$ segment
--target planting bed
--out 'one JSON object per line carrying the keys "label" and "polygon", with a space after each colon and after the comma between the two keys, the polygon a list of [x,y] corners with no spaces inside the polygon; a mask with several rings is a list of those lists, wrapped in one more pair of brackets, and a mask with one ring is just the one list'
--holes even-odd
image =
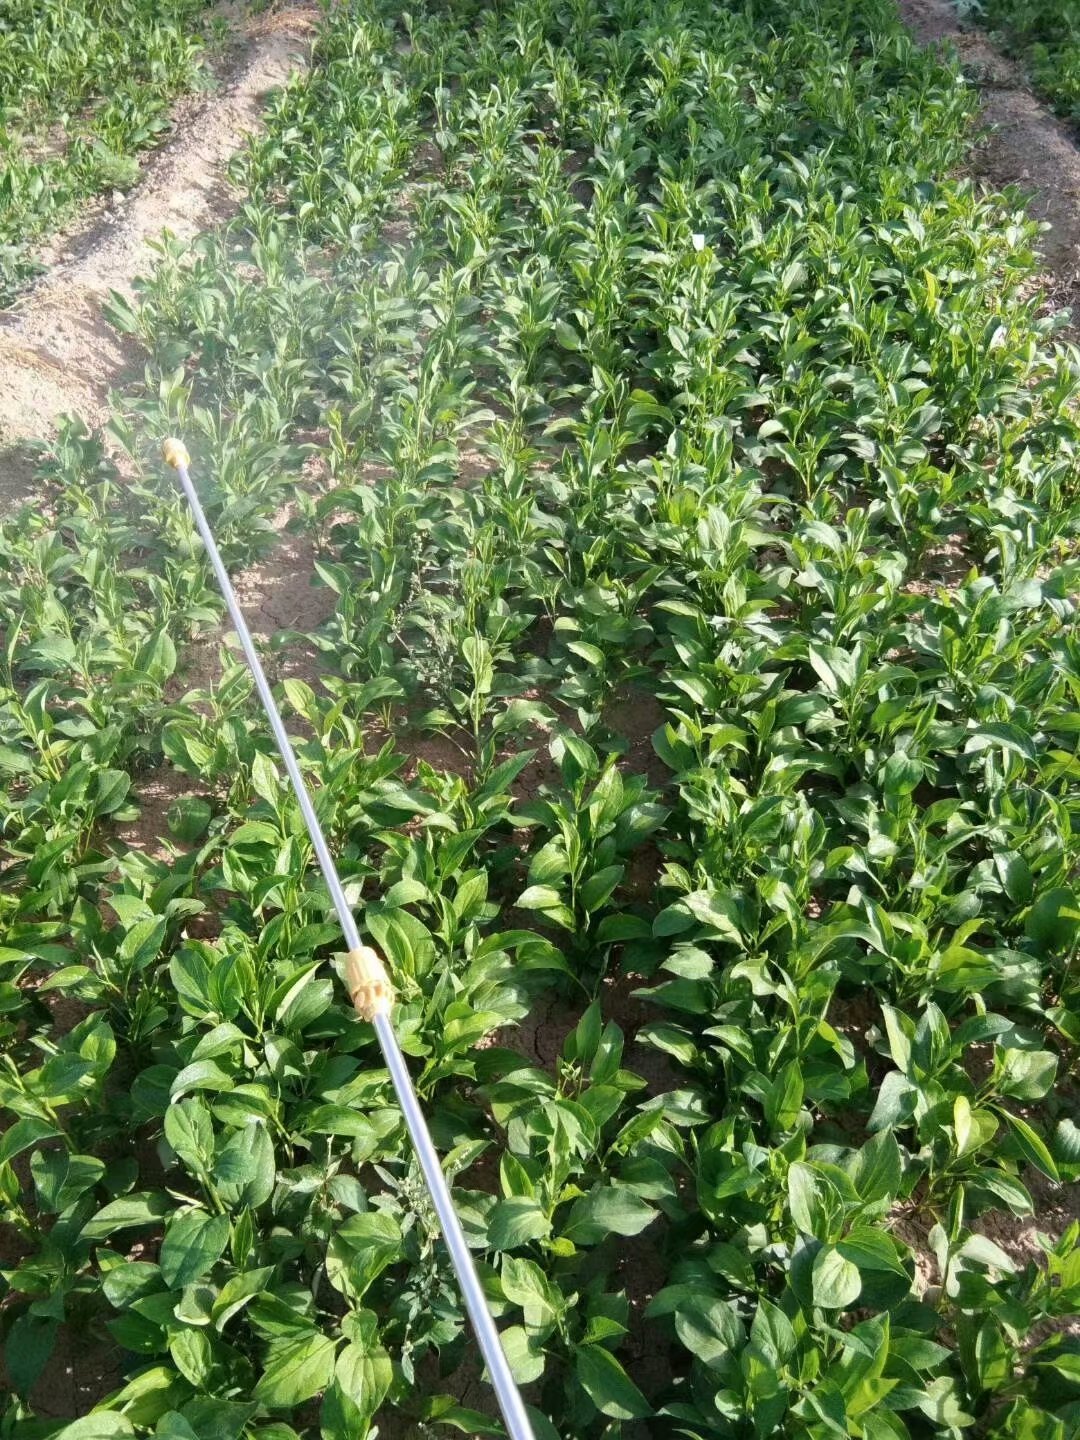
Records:
{"label": "planting bed", "polygon": [[[322,18],[308,73],[290,76],[231,172],[243,199],[232,222],[166,246],[148,278],[107,302],[107,318],[146,376],[115,397],[104,436],[67,421],[41,458],[38,501],[0,529],[3,972],[0,976],[5,1435],[213,1440],[500,1433],[371,1030],[352,1014],[336,976],[334,917],[187,515],[157,456],[164,435],[182,433],[219,539],[256,621],[363,931],[386,954],[399,988],[396,1022],[539,1437],[1071,1437],[1080,1429],[1077,1041],[1077,363],[1035,289],[1037,227],[1020,206],[962,180],[975,98],[940,57],[916,48],[885,0],[721,6],[701,0],[542,0],[493,8],[351,1]],[[41,1384],[80,1349],[100,1356],[105,1385],[43,1404]]]}
{"label": "planting bed", "polygon": [[919,42],[955,52],[968,82],[974,87],[978,101],[978,141],[965,160],[965,171],[993,189],[1017,188],[1033,217],[1046,224],[1038,244],[1045,266],[1038,279],[1048,311],[1065,307],[1075,316],[1080,295],[1080,156],[1075,128],[1057,118],[1031,90],[1030,78],[1021,63],[1002,52],[986,29],[963,17],[952,0],[899,0],[900,14]]}
{"label": "planting bed", "polygon": [[16,304],[0,313],[0,360],[5,382],[0,392],[0,446],[10,450],[0,465],[0,514],[7,513],[27,470],[18,460],[18,445],[54,431],[60,415],[76,412],[97,426],[109,418],[109,391],[128,371],[141,372],[141,363],[102,319],[101,307],[114,289],[130,295],[133,278],[153,264],[163,229],[186,241],[234,211],[236,198],[227,184],[227,162],[260,121],[265,94],[284,81],[299,63],[317,12],[302,4],[268,12],[233,14],[232,42],[216,57],[216,87],[186,98],[181,122],[169,141],[145,161],[138,187],[125,197],[114,193],[110,206],[85,206],[63,232],[31,252],[46,268],[35,286],[21,290]]}
{"label": "planting bed", "polygon": [[1080,121],[1080,5],[1074,0],[1009,0],[982,0],[970,10],[980,23],[988,27],[1007,50],[1023,60],[1035,86],[1056,110],[1074,124]]}
{"label": "planting bed", "polygon": [[209,28],[207,0],[173,0],[152,4],[144,0],[64,0],[44,4],[37,0],[8,0],[0,14],[0,307],[8,304],[40,266],[33,247],[65,221],[81,203],[102,193],[126,189],[139,177],[138,154],[158,142],[168,128],[170,104],[176,96],[211,82],[203,61],[207,39],[220,42],[227,30],[223,21]]}

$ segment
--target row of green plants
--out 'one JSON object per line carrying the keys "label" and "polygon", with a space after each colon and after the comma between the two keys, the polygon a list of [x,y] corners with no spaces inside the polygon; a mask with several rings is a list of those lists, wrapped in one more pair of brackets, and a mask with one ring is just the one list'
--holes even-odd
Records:
{"label": "row of green plants", "polygon": [[139,176],[138,154],[159,143],[169,127],[169,108],[177,96],[209,82],[203,59],[208,37],[206,0],[168,0],[164,5],[141,0],[7,0],[0,14],[0,307],[10,304],[26,281],[40,269],[33,250],[86,200],[102,193],[129,188]]}
{"label": "row of green plants", "polygon": [[1073,122],[1080,122],[1080,9],[1075,0],[965,0],[960,9],[991,29],[996,39],[1006,51],[1023,61],[1039,94],[1060,114]]}
{"label": "row of green plants", "polygon": [[[461,1405],[471,1341],[371,1030],[351,1012],[338,979],[334,916],[245,672],[224,647],[217,678],[190,687],[183,656],[221,616],[203,555],[155,452],[165,433],[184,433],[222,548],[235,569],[272,552],[274,515],[289,500],[334,613],[313,635],[278,635],[269,657],[364,933],[388,958],[400,993],[395,1018],[539,1437],[990,1436],[1061,1440],[1080,1429],[1077,1226],[1039,1220],[1067,1209],[1080,1158],[1071,1087],[1080,1019],[1076,974],[1076,359],[1028,295],[1035,227],[961,180],[969,102],[947,67],[914,49],[885,2],[716,6],[697,0],[431,4],[402,17],[376,0],[357,0],[326,15],[310,71],[279,92],[235,174],[249,196],[234,224],[185,248],[168,241],[135,306],[114,300],[110,319],[147,348],[147,385],[119,400],[111,432],[125,471],[74,421],[42,463],[50,502],[3,528],[4,1043],[0,1193],[17,1258],[5,1268],[6,1435],[290,1440],[393,1432],[500,1434],[493,1412]],[[125,1355],[125,1384],[67,1427],[37,1416],[33,1396],[60,1329],[109,1337]],[[172,779],[167,860],[121,843],[153,771]],[[1004,1243],[1010,1226],[1040,1232],[1035,1259]],[[83,1005],[73,1029],[54,1021],[55,994]]]}

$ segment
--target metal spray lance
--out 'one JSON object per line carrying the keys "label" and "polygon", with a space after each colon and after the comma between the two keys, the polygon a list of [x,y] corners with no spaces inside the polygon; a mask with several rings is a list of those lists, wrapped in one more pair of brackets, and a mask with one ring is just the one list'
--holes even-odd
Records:
{"label": "metal spray lance", "polygon": [[357,1012],[373,1026],[459,1282],[461,1293],[493,1385],[510,1440],[534,1440],[533,1430],[487,1303],[446,1180],[390,1018],[394,1000],[393,987],[381,958],[371,947],[364,946],[294,752],[233,587],[190,475],[188,451],[181,441],[169,438],[163,445],[163,458],[176,472],[249,667],[278,750],[291,781],[318,861],[335,908],[348,952],[345,967],[346,984]]}

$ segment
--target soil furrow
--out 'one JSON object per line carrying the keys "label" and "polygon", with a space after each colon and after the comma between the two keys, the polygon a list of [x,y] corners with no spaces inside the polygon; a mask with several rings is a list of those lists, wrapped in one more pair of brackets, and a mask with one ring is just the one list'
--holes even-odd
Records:
{"label": "soil furrow", "polygon": [[[259,124],[267,93],[284,82],[294,68],[302,67],[317,11],[305,2],[254,21],[225,86],[186,112],[182,128],[152,157],[138,186],[110,210],[95,209],[68,238],[64,254],[10,311],[0,314],[0,448],[53,433],[60,415],[76,412],[94,426],[106,419],[109,391],[137,361],[134,346],[115,333],[102,318],[101,307],[112,289],[130,296],[134,278],[148,269],[154,255],[150,244],[166,229],[187,240],[224,219],[237,202],[226,177],[228,162]],[[5,457],[0,465],[0,512],[19,493],[21,469],[15,457]]]}
{"label": "soil furrow", "polygon": [[1001,54],[985,34],[963,22],[951,0],[896,0],[899,13],[920,45],[947,44],[954,46],[966,74],[980,92],[981,119],[989,131],[972,153],[967,168],[970,174],[997,190],[1014,184],[1029,196],[1028,212],[1049,226],[1039,246],[1045,263],[1048,300],[1053,308],[1070,307],[1076,316],[1080,295],[1080,151],[1070,130],[1033,95],[1023,67]]}

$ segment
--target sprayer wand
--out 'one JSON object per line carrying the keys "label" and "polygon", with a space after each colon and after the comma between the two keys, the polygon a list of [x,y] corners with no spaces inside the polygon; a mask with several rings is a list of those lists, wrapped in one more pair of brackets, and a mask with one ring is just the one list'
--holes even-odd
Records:
{"label": "sprayer wand", "polygon": [[180,440],[168,439],[162,448],[165,461],[176,471],[251,673],[279,752],[293,786],[318,861],[337,913],[348,952],[345,967],[346,983],[356,1011],[373,1026],[458,1279],[461,1293],[493,1385],[510,1440],[534,1440],[533,1431],[491,1314],[390,1017],[394,1001],[393,987],[380,955],[363,945],[348,901],[289,738],[230,579],[190,476],[188,451]]}

